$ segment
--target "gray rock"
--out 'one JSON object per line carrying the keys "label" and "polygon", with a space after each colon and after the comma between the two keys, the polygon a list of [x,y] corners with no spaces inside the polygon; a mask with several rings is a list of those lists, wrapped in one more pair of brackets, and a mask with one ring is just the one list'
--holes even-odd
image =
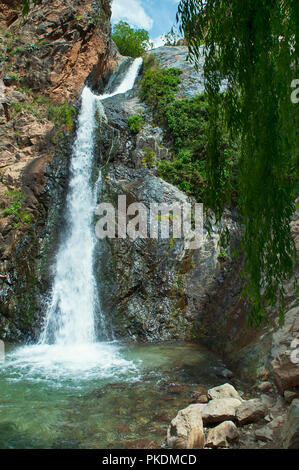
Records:
{"label": "gray rock", "polygon": [[229,420],[234,420],[236,417],[236,410],[240,407],[241,403],[240,399],[232,398],[221,398],[219,399],[214,399],[207,404],[202,404],[196,405],[200,407],[202,416],[204,423],[218,423]]}
{"label": "gray rock", "polygon": [[273,391],[273,386],[271,382],[265,381],[266,382],[262,382],[258,384],[257,383],[256,389],[261,392],[263,393],[271,391]]}
{"label": "gray rock", "polygon": [[171,448],[176,449],[183,449],[204,448],[204,437],[203,424],[199,405],[191,405],[188,407],[179,411],[178,415],[172,420],[167,432],[167,436],[166,445]]}
{"label": "gray rock", "polygon": [[[218,374],[221,375],[223,377],[228,378],[228,379],[233,377],[233,372],[228,369],[224,369]],[[223,279],[221,279],[221,282],[223,282]]]}
{"label": "gray rock", "polygon": [[273,440],[273,429],[272,429],[267,426],[265,426],[255,431],[255,435],[256,439],[264,442],[268,442]]}
{"label": "gray rock", "polygon": [[243,400],[239,394],[232,385],[231,385],[227,383],[226,384],[216,387],[213,388],[208,390],[208,398],[214,400],[212,399],[231,398],[235,398],[241,401],[243,401]]}
{"label": "gray rock", "polygon": [[295,399],[291,404],[288,411],[287,420],[286,425],[284,429],[284,448],[289,449],[299,449],[299,399]]}
{"label": "gray rock", "polygon": [[205,447],[217,448],[222,447],[229,447],[229,443],[236,441],[239,437],[239,433],[238,429],[235,424],[231,421],[225,421],[219,425],[214,428],[210,429],[207,434]]}
{"label": "gray rock", "polygon": [[280,435],[283,424],[285,420],[284,416],[279,416],[261,428],[260,428],[255,431],[255,435],[256,439],[265,442],[269,442],[274,440],[276,434]]}
{"label": "gray rock", "polygon": [[256,422],[264,418],[266,414],[267,410],[267,406],[265,402],[259,399],[250,399],[252,400],[245,401],[240,405],[237,411],[236,416],[239,424],[244,424]]}

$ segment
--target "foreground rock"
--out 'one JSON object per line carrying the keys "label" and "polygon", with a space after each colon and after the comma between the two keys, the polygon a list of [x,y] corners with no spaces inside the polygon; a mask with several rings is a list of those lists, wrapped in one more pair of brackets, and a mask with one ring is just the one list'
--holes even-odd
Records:
{"label": "foreground rock", "polygon": [[208,404],[201,404],[197,405],[200,409],[204,423],[218,423],[229,420],[234,420],[236,417],[236,413],[242,402],[238,399],[234,398],[223,398],[219,399],[215,399],[211,400]]}
{"label": "foreground rock", "polygon": [[241,397],[234,387],[227,383],[226,384],[216,387],[213,388],[208,390],[208,398],[214,400],[212,399],[232,398],[239,399],[237,400],[243,401]]}
{"label": "foreground rock", "polygon": [[283,395],[285,391],[291,388],[295,387],[299,387],[299,369],[298,364],[292,358],[291,351],[287,351],[284,353],[280,354],[272,361],[271,365],[274,378],[277,387],[279,392]]}
{"label": "foreground rock", "polygon": [[280,432],[284,422],[284,418],[282,417],[278,417],[266,425],[261,428],[260,428],[255,431],[255,436],[257,440],[265,442],[269,442],[273,440],[274,438],[275,433]]}
{"label": "foreground rock", "polygon": [[294,399],[289,409],[287,417],[287,421],[284,432],[285,434],[284,447],[288,449],[299,449],[299,399]]}
{"label": "foreground rock", "polygon": [[299,398],[299,391],[298,389],[296,390],[288,390],[284,391],[284,397],[287,403],[291,403],[295,398]]}
{"label": "foreground rock", "polygon": [[225,421],[219,425],[214,428],[210,429],[207,434],[205,446],[213,448],[224,447],[229,447],[229,443],[233,442],[237,440],[239,436],[239,432],[235,424],[231,421]]}
{"label": "foreground rock", "polygon": [[179,411],[178,415],[172,420],[167,432],[167,438],[166,443],[168,447],[175,449],[183,449],[204,448],[204,440],[203,423],[200,410],[199,405],[191,405],[188,407]]}
{"label": "foreground rock", "polygon": [[[237,448],[244,449],[271,448],[276,449],[284,447],[293,449],[298,443],[299,422],[298,399],[293,399],[292,405],[287,416],[288,407],[285,399],[278,394],[273,392],[273,386],[270,381],[265,388],[272,390],[270,394],[259,393],[259,398],[254,398],[247,400],[241,399],[242,392],[237,399],[232,397],[212,398],[207,404],[201,403],[194,404],[190,407],[196,415],[200,413],[200,421],[204,423],[205,447],[210,448],[228,448],[233,443],[238,441]],[[222,385],[207,390],[207,398],[239,394],[232,385],[226,383]],[[167,437],[171,444],[171,438],[179,437],[177,429],[172,431],[170,426]],[[178,440],[177,445],[184,446],[186,441],[185,437]],[[176,419],[177,420],[181,413],[185,413],[188,409],[180,411]],[[184,430],[183,436],[190,434]],[[199,388],[198,393],[204,392]]]}
{"label": "foreground rock", "polygon": [[242,403],[239,407],[236,414],[237,419],[239,424],[244,424],[256,422],[264,418],[266,414],[267,410],[267,404],[263,401],[259,399],[252,399]]}
{"label": "foreground rock", "polygon": [[56,233],[60,229],[67,184],[73,127],[74,110],[70,107],[75,104],[88,76],[90,83],[100,86],[105,82],[120,59],[111,37],[111,8],[108,0],[73,2],[66,0],[48,0],[37,5],[30,1],[30,11],[24,20],[18,1],[0,0],[1,79],[0,84],[0,326],[0,338],[10,342],[35,341],[40,333],[40,324],[44,310],[43,299],[51,283],[48,268],[52,263],[56,241]]}

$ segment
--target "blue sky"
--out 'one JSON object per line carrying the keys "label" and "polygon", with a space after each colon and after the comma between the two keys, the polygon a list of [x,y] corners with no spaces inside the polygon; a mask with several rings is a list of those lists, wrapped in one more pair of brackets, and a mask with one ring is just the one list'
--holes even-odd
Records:
{"label": "blue sky", "polygon": [[148,30],[151,38],[155,43],[156,46],[161,45],[161,36],[167,33],[171,28],[175,22],[177,7],[179,0],[113,0],[112,7],[112,22],[115,23],[122,19],[128,21],[132,26]]}

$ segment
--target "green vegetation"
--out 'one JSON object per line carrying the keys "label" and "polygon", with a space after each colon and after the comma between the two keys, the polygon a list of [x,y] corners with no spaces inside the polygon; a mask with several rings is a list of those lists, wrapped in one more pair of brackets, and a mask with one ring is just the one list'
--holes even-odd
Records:
{"label": "green vegetation", "polygon": [[128,124],[132,133],[136,134],[139,133],[142,127],[142,115],[138,114],[139,115],[134,115],[128,118]]}
{"label": "green vegetation", "polygon": [[167,160],[159,162],[158,172],[160,176],[170,183],[176,186],[187,194],[195,196],[197,200],[202,201],[203,199],[204,187],[206,179],[205,161],[199,162],[192,158],[190,151],[186,150],[180,150],[174,157],[172,161],[167,161]]}
{"label": "green vegetation", "polygon": [[140,98],[152,107],[156,118],[161,123],[163,123],[165,119],[165,111],[168,105],[175,100],[175,93],[177,92],[179,83],[181,82],[180,78],[181,70],[172,68],[168,69],[163,69],[158,67],[153,59],[145,62],[144,67],[144,78],[140,92]]}
{"label": "green vegetation", "polygon": [[[58,127],[65,127],[68,132],[72,131],[73,119],[76,113],[75,108],[66,103],[60,105],[56,105],[46,96],[40,95],[36,93],[30,92],[29,88],[23,85],[20,91],[28,93],[28,101],[20,102],[13,102],[12,107],[15,114],[12,114],[12,119],[18,113],[22,111],[30,113],[42,121],[46,118],[54,123]],[[57,133],[61,137],[61,131]]]}
{"label": "green vegetation", "polygon": [[218,259],[220,262],[224,262],[228,259],[228,255],[227,252],[222,250],[223,251],[220,251],[218,255]]}
{"label": "green vegetation", "polygon": [[134,58],[142,56],[147,50],[153,47],[153,45],[149,39],[149,35],[147,31],[143,29],[135,29],[131,27],[128,23],[124,21],[120,21],[118,24],[114,25],[113,30],[112,38],[116,44],[120,53],[125,56],[129,56]]}
{"label": "green vegetation", "polygon": [[9,196],[11,203],[10,207],[5,209],[3,213],[4,215],[8,215],[12,216],[15,223],[14,226],[16,229],[24,225],[28,225],[31,221],[31,214],[23,210],[22,209],[24,201],[26,198],[26,196],[18,190],[12,190],[7,192],[8,197]]}
{"label": "green vegetation", "polygon": [[[223,174],[229,155],[222,152],[221,133],[219,115],[223,106],[226,124],[230,130],[230,139],[240,138],[240,155],[237,174],[239,191],[237,205],[244,228],[242,246],[245,259],[243,274],[245,281],[243,295],[250,300],[252,307],[248,323],[258,325],[268,320],[266,306],[276,307],[283,322],[284,314],[284,293],[283,282],[292,276],[295,256],[295,245],[291,234],[290,223],[294,208],[294,184],[298,177],[298,157],[295,152],[298,147],[298,110],[290,100],[292,80],[298,78],[298,37],[299,27],[298,4],[297,0],[253,0],[246,2],[231,0],[227,2],[214,1],[182,0],[179,5],[178,16],[189,48],[190,58],[196,63],[199,57],[199,46],[204,40],[206,58],[204,68],[205,72],[209,118],[207,137],[207,177],[206,200],[211,210],[220,221],[227,198],[227,192],[222,183]],[[228,81],[227,92],[223,101],[219,93],[221,82],[225,77]]]}
{"label": "green vegetation", "polygon": [[156,154],[152,148],[148,146],[143,149],[144,155],[144,159],[143,157],[142,163],[146,164],[149,168],[152,168],[156,162]]}
{"label": "green vegetation", "polygon": [[64,103],[61,105],[54,105],[53,103],[49,103],[48,107],[47,118],[55,124],[55,125],[60,127],[65,125],[66,128],[68,132],[72,129],[73,122],[73,118],[76,112],[75,108],[71,106],[68,105],[68,103]]}
{"label": "green vegetation", "polygon": [[12,72],[10,73],[9,74],[9,78],[13,81],[18,82],[20,79],[18,74]]}
{"label": "green vegetation", "polygon": [[24,17],[27,16],[28,12],[29,12],[30,8],[31,1],[35,5],[40,3],[42,1],[40,0],[22,0],[23,9],[22,10],[22,14]]}
{"label": "green vegetation", "polygon": [[[150,57],[145,60],[144,78],[141,85],[140,96],[144,101],[152,107],[155,118],[158,124],[164,127],[168,141],[173,150],[173,157],[171,161],[165,160],[158,163],[158,173],[164,179],[200,201],[206,204],[207,162],[208,126],[209,116],[207,103],[205,95],[200,95],[190,98],[180,99],[176,98],[176,93],[181,82],[180,77],[181,71],[177,69],[163,69],[158,66],[154,58]],[[222,131],[219,137],[222,145],[222,152],[227,158],[223,158],[225,165],[223,169],[222,186],[226,188],[228,201],[236,194],[235,165],[234,161],[238,156],[236,145],[229,145],[227,132],[222,124]],[[222,122],[223,116],[219,115],[218,120]]]}

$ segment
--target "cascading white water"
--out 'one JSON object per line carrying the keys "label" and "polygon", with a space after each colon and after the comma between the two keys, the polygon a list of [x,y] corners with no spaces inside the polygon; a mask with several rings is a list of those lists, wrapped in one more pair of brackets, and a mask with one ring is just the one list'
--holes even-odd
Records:
{"label": "cascading white water", "polygon": [[93,160],[93,138],[95,126],[95,97],[89,88],[85,87],[82,94],[82,103],[78,123],[78,130],[73,149],[71,162],[69,191],[67,199],[67,234],[58,252],[56,261],[54,282],[51,303],[48,309],[45,329],[43,333],[41,342],[46,344],[49,340],[56,344],[74,344],[94,342],[95,338],[94,324],[95,288],[93,273],[93,254],[95,243],[95,238],[93,234],[92,225],[94,210],[92,185],[90,180]]}
{"label": "cascading white water", "polygon": [[[93,266],[93,256],[96,240],[94,232],[93,221],[96,200],[91,182],[94,147],[94,133],[96,125],[95,114],[98,102],[118,94],[124,93],[133,87],[143,60],[139,57],[131,65],[121,84],[113,93],[97,96],[86,86],[83,91],[81,109],[78,121],[78,129],[72,153],[69,190],[67,200],[67,234],[62,242],[57,255],[53,288],[51,301],[47,312],[45,327],[41,337],[40,343],[45,344],[52,343],[59,345],[91,344],[95,342],[95,314],[101,314],[95,310],[100,308],[97,302],[97,292]],[[102,110],[101,105],[97,109]]]}

